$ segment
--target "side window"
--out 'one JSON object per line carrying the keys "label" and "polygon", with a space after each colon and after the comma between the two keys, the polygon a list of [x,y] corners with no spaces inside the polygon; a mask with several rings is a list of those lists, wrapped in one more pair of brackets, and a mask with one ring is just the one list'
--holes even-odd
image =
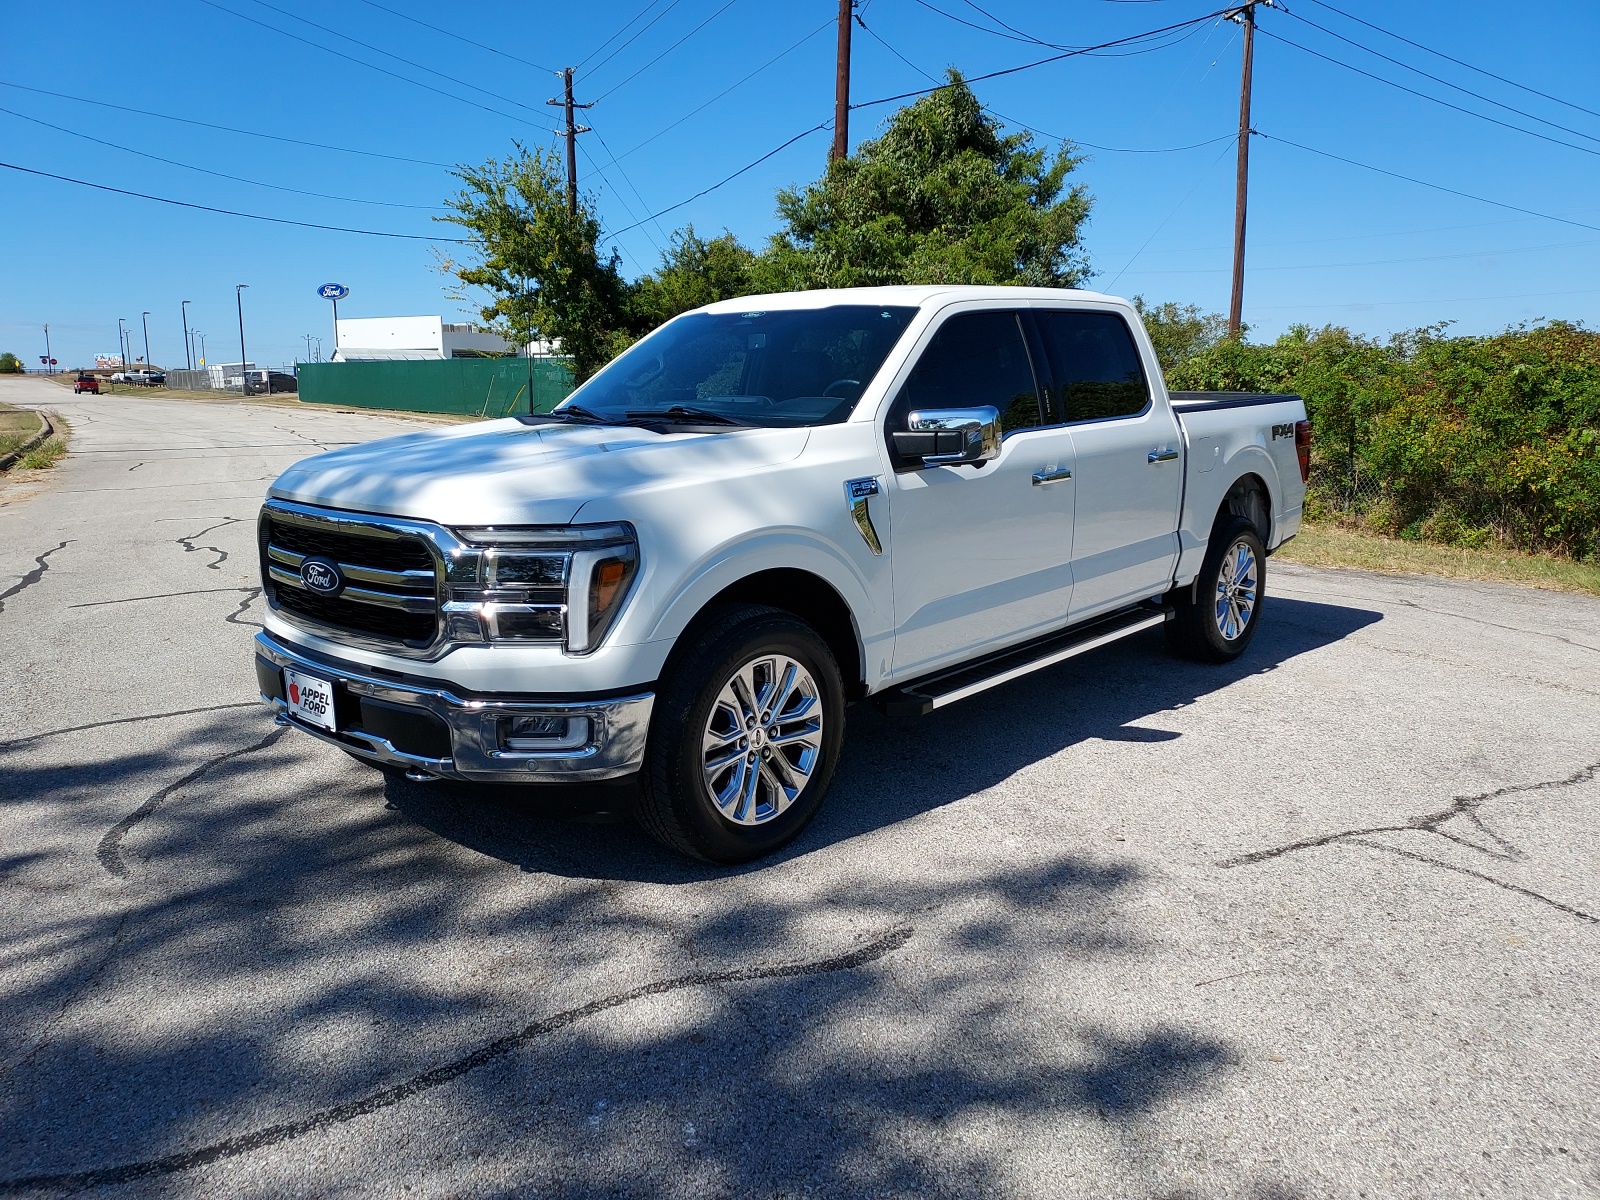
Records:
{"label": "side window", "polygon": [[891,415],[891,428],[904,429],[908,413],[919,409],[964,408],[991,405],[999,411],[1004,432],[1041,425],[1036,382],[1016,313],[995,311],[960,314],[947,319],[923,351],[899,395]]}
{"label": "side window", "polygon": [[1144,411],[1149,401],[1149,389],[1137,348],[1125,321],[1116,313],[1039,309],[1033,313],[1051,364],[1054,394],[1051,398],[1067,423],[1134,415]]}

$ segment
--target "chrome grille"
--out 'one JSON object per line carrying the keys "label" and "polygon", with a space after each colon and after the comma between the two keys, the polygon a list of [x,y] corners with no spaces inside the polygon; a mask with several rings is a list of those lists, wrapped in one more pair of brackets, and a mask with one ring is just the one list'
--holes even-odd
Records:
{"label": "chrome grille", "polygon": [[[434,554],[424,538],[385,525],[381,519],[312,514],[270,504],[261,513],[259,536],[263,581],[271,604],[300,622],[328,628],[328,632],[403,644],[413,649],[422,649],[435,642],[438,630],[438,577]],[[313,556],[336,562],[346,584],[336,596],[321,595],[306,588],[299,572],[303,560]]]}

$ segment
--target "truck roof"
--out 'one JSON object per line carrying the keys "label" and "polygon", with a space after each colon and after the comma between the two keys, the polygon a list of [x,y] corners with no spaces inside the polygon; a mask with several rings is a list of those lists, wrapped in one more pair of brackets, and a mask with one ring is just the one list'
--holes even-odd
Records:
{"label": "truck roof", "polygon": [[1125,307],[1129,304],[1122,298],[1085,290],[985,285],[896,285],[889,286],[782,292],[735,298],[706,305],[699,311],[723,313],[759,310],[817,308],[847,304],[923,307],[931,303],[989,299],[1019,301],[1052,299],[1110,303]]}

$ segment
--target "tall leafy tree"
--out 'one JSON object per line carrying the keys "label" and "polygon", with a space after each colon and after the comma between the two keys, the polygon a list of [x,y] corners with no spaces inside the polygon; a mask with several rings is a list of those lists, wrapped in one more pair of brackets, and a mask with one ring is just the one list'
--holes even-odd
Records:
{"label": "tall leafy tree", "polygon": [[467,289],[479,289],[489,297],[478,309],[487,326],[519,345],[538,338],[559,339],[563,353],[571,360],[575,377],[581,382],[628,344],[627,317],[628,286],[621,277],[617,252],[603,258],[598,249],[601,228],[588,198],[581,199],[575,216],[568,212],[560,157],[553,150],[529,149],[518,143],[512,156],[455,170],[464,187],[446,203],[451,215],[440,218],[466,230],[472,249],[472,262],[444,261],[443,268],[458,284],[453,298],[467,299]]}
{"label": "tall leafy tree", "polygon": [[674,234],[667,249],[662,252],[660,268],[638,280],[632,304],[637,324],[648,330],[678,314],[720,300],[748,294],[759,289],[754,278],[758,257],[728,232],[709,240],[699,237],[692,225]]}
{"label": "tall leafy tree", "polygon": [[854,155],[831,162],[823,179],[801,189],[780,191],[777,208],[788,228],[772,238],[757,271],[765,290],[913,283],[1013,284],[1064,287],[1077,286],[1090,274],[1079,236],[1092,202],[1084,186],[1067,182],[1081,160],[1065,142],[1053,154],[1035,146],[1027,133],[1006,134],[983,109],[960,73],[951,69],[947,85],[892,115],[881,137],[862,143]]}

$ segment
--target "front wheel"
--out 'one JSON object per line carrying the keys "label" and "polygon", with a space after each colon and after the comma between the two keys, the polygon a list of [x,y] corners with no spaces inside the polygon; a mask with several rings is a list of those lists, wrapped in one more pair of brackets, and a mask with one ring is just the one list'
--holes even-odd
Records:
{"label": "front wheel", "polygon": [[768,854],[796,836],[820,808],[838,757],[844,722],[843,688],[839,669],[826,643],[808,625],[775,608],[742,606],[716,615],[695,634],[664,677],[652,725],[642,777],[641,820],[648,832],[672,849],[716,863],[735,864]]}
{"label": "front wheel", "polygon": [[1212,535],[1195,589],[1195,599],[1178,603],[1176,616],[1167,626],[1171,647],[1186,657],[1217,663],[1231,661],[1244,651],[1255,634],[1265,593],[1265,549],[1252,521],[1239,515],[1220,519]]}

